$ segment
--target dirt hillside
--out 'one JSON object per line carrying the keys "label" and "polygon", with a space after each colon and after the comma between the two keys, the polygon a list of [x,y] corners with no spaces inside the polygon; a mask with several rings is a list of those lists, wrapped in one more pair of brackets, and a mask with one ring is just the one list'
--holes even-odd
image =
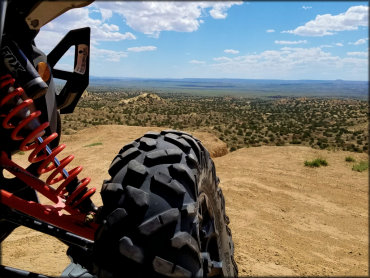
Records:
{"label": "dirt hillside", "polygon": [[119,100],[119,104],[130,104],[134,103],[139,104],[141,103],[142,104],[150,102],[165,102],[162,98],[155,94],[149,93],[143,93],[139,95],[138,96],[127,99],[124,99],[120,101]]}
{"label": "dirt hillside", "polygon": [[[226,199],[227,212],[230,218],[240,276],[280,276],[284,275],[345,276],[368,275],[368,172],[355,172],[351,170],[352,164],[344,161],[349,154],[358,160],[367,160],[367,155],[340,151],[336,152],[321,151],[299,146],[275,147],[263,147],[243,149],[227,154],[226,146],[219,139],[204,133],[193,133],[196,137],[200,138],[210,152],[214,154],[216,167]],[[157,131],[161,128],[117,126],[99,126],[83,130],[73,135],[62,136],[62,142],[66,143],[67,147],[60,159],[72,152],[76,157],[70,169],[75,165],[83,165],[85,169],[79,177],[91,176],[92,180],[91,184],[99,192],[102,181],[108,177],[107,170],[112,159],[122,146],[141,136],[149,130]],[[2,264],[49,275],[57,275],[61,273],[69,261],[65,253],[66,247],[56,239],[22,227],[13,232],[2,244]],[[328,167],[314,168],[304,167],[304,161],[318,157],[325,158],[329,163]],[[22,164],[26,160],[26,155],[16,155],[16,159]],[[94,200],[99,206],[101,203],[99,194],[95,194]]]}
{"label": "dirt hillside", "polygon": [[[227,207],[236,246],[236,258],[242,276],[250,275],[255,276],[263,275],[286,276],[347,276],[368,275],[368,171],[360,173],[352,171],[352,163],[345,162],[345,157],[351,155],[358,160],[367,158],[365,154],[359,155],[343,151],[331,152],[296,146],[286,147],[265,147],[242,149],[215,160],[216,167],[227,202]],[[318,157],[326,158],[329,166],[312,169],[304,166],[304,161],[314,159]]]}

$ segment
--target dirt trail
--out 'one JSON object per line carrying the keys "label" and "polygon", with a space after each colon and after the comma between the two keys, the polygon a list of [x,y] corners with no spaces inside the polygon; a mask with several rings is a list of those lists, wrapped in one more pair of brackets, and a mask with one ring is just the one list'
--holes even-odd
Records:
{"label": "dirt trail", "polygon": [[[359,160],[367,160],[367,154],[357,154],[340,151],[336,152],[321,151],[299,146],[265,147],[242,149],[214,159],[217,171],[226,200],[227,212],[231,221],[231,227],[236,248],[236,258],[241,276],[291,275],[338,276],[368,275],[368,172],[355,172],[351,170],[352,163],[344,162],[345,156],[350,155]],[[76,134],[62,137],[62,141],[68,145],[63,156],[72,152],[76,157],[70,169],[75,165],[83,165],[85,169],[80,177],[91,176],[93,185],[99,192],[102,181],[108,177],[107,170],[112,159],[122,146],[141,136],[148,130],[158,131],[164,128],[116,126],[99,126],[80,131]],[[2,243],[2,264],[49,275],[59,275],[70,261],[65,254],[66,248],[61,242],[49,236],[21,227],[14,232]],[[194,132],[195,136],[199,137],[209,150],[217,155],[225,146],[216,137]],[[330,166],[314,169],[304,167],[303,161],[323,156],[328,162]],[[24,164],[26,156],[16,155],[17,160]],[[99,194],[95,194],[94,200],[99,206],[101,203]],[[88,146],[95,143],[101,143],[101,145]]]}

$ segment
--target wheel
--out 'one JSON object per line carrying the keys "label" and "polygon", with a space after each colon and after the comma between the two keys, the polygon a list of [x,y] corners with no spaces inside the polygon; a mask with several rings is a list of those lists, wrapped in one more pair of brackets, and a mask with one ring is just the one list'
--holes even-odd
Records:
{"label": "wheel", "polygon": [[233,255],[234,248],[230,230],[227,225],[229,221],[225,213],[225,201],[221,190],[218,185],[214,164],[207,151],[198,140],[187,133],[169,130],[160,133],[148,132],[142,137],[123,147],[113,161],[108,171],[111,178],[103,183],[101,194],[103,204],[98,214],[101,224],[95,235],[95,241],[93,253],[93,273],[99,277],[208,277],[212,276],[225,277],[237,277],[237,267]]}

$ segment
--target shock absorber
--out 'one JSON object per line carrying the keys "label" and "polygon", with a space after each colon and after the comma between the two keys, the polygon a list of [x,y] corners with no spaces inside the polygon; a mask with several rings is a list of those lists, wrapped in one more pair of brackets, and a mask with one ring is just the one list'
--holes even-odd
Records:
{"label": "shock absorber", "polygon": [[1,124],[4,129],[12,130],[10,136],[13,141],[20,141],[19,150],[24,151],[33,150],[27,159],[31,163],[39,163],[37,170],[38,175],[51,172],[45,183],[49,186],[64,180],[56,189],[54,193],[57,197],[61,198],[66,205],[73,209],[76,208],[83,212],[95,212],[96,208],[91,201],[90,197],[95,193],[96,188],[86,189],[91,179],[86,177],[80,181],[77,176],[82,170],[81,165],[69,171],[64,168],[75,158],[72,154],[59,161],[56,156],[66,147],[63,143],[52,150],[49,146],[50,142],[57,138],[58,134],[54,133],[43,139],[45,133],[45,129],[49,126],[48,122],[40,124],[38,118],[42,113],[36,110],[32,99],[28,98],[24,90],[20,87],[14,88],[15,80],[10,74],[0,76],[0,93],[6,95],[0,95],[0,108],[2,120]]}

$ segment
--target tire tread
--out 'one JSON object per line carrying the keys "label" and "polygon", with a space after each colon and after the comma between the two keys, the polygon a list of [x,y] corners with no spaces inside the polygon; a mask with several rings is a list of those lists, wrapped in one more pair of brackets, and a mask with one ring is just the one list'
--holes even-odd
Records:
{"label": "tire tread", "polygon": [[[198,140],[188,133],[172,130],[165,130],[159,133],[150,132],[123,147],[113,161],[108,171],[111,178],[103,183],[101,193],[103,204],[100,217],[102,224],[95,234],[94,261],[94,272],[101,277],[180,277],[194,277],[203,274],[202,262],[197,229],[198,221],[198,178],[201,171],[207,171],[214,166],[207,151]],[[217,183],[214,192],[220,203],[224,222],[230,223],[225,213],[225,204],[221,188],[216,191]],[[214,169],[210,173],[212,181],[217,181]],[[227,227],[227,233],[230,237],[230,248],[234,248],[231,239],[231,233]],[[236,265],[232,254],[231,259],[235,270]]]}

